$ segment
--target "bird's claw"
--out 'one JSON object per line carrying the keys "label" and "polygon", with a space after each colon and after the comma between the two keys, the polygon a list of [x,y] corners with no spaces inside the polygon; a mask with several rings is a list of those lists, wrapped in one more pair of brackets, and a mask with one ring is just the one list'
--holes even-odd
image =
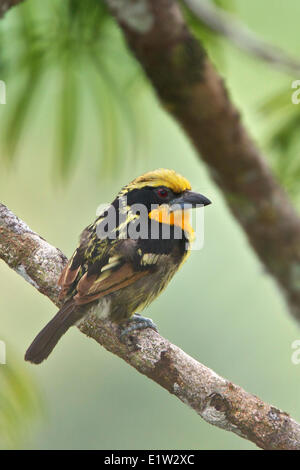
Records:
{"label": "bird's claw", "polygon": [[134,314],[129,321],[129,325],[121,331],[120,338],[122,339],[130,333],[134,331],[143,329],[148,328],[154,329],[158,333],[158,329],[155,323],[150,318],[144,317],[138,314]]}

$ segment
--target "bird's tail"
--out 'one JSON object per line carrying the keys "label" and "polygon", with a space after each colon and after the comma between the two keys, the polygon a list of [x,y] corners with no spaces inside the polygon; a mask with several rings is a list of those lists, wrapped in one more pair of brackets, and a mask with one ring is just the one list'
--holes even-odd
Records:
{"label": "bird's tail", "polygon": [[82,309],[75,305],[74,301],[72,299],[65,303],[55,316],[41,331],[36,337],[26,352],[25,356],[25,360],[35,364],[39,364],[47,358],[54,348],[61,337],[65,334],[68,329],[81,319],[84,315],[83,309]]}

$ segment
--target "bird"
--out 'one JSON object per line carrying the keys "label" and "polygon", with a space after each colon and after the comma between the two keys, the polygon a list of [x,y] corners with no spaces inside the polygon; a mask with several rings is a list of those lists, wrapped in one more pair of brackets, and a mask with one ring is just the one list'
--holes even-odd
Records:
{"label": "bird", "polygon": [[157,330],[156,324],[149,318],[144,317],[139,313],[159,296],[190,254],[195,234],[190,222],[190,209],[211,204],[210,200],[203,195],[192,191],[191,185],[187,179],[172,169],[159,168],[142,174],[121,189],[112,203],[103,209],[92,224],[85,228],[80,237],[79,245],[61,273],[58,283],[61,289],[59,299],[62,303],[60,310],[35,338],[25,354],[25,360],[38,365],[47,358],[61,338],[70,327],[81,322],[93,306],[93,311],[101,318],[116,322],[122,327],[120,338],[124,338],[132,331],[150,327]]}

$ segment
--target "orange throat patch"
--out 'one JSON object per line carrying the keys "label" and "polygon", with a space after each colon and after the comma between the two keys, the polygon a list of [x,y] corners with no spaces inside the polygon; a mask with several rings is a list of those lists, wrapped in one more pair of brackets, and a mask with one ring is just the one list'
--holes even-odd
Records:
{"label": "orange throat patch", "polygon": [[180,227],[184,231],[186,236],[188,240],[193,241],[194,237],[194,231],[190,223],[190,210],[180,210],[172,212],[169,211],[169,206],[165,205],[161,205],[157,208],[152,210],[149,214],[149,218],[158,222],[170,225],[174,225]]}

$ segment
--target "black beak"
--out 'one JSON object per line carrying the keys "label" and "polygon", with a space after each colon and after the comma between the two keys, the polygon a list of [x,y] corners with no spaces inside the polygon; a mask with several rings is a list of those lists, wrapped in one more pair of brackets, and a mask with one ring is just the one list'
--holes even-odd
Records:
{"label": "black beak", "polygon": [[211,201],[203,195],[195,192],[189,191],[185,191],[182,195],[178,197],[173,199],[170,203],[170,211],[172,212],[176,210],[180,210],[192,208],[199,206],[206,206],[212,203],[211,202]]}

